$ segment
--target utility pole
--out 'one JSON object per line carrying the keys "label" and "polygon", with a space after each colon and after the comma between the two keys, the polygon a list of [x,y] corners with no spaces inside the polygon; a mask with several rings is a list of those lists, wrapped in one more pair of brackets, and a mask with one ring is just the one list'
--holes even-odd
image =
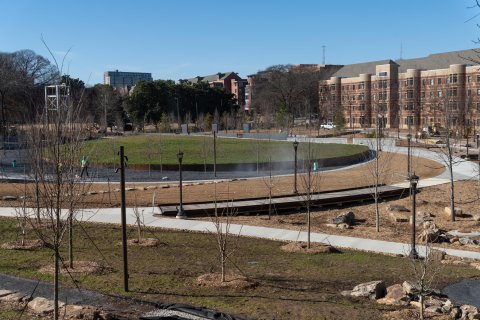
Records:
{"label": "utility pole", "polygon": [[121,213],[122,235],[123,262],[124,289],[124,291],[127,292],[129,291],[128,284],[128,280],[129,276],[128,271],[128,258],[127,245],[126,222],[126,206],[125,183],[125,160],[129,160],[124,155],[124,146],[120,146],[120,153],[119,151],[120,159],[120,178],[121,200]]}

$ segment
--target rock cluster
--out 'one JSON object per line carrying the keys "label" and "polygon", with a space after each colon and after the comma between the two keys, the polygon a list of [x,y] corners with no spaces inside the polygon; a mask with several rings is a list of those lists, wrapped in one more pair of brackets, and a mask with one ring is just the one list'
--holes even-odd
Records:
{"label": "rock cluster", "polygon": [[[359,284],[351,290],[341,292],[342,296],[363,297],[373,300],[380,304],[396,306],[413,306],[417,308],[421,308],[420,299],[420,288],[411,282],[406,281],[402,284],[395,284],[386,288],[384,281],[378,280]],[[424,312],[428,314],[447,315],[452,319],[469,320],[480,319],[480,312],[477,307],[470,305],[454,305],[450,299],[446,296],[434,291],[429,291],[424,297]]]}

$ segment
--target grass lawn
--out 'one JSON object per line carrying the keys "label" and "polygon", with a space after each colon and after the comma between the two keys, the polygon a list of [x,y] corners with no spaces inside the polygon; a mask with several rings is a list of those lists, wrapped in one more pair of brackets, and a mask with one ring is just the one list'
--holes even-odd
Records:
{"label": "grass lawn", "polygon": [[[209,136],[202,137],[196,136],[174,136],[156,135],[154,136],[134,136],[93,140],[85,143],[85,153],[89,155],[91,163],[118,163],[117,153],[122,144],[125,148],[125,152],[131,164],[178,164],[176,155],[179,149],[184,152],[183,164],[196,164],[213,163],[213,138]],[[256,163],[258,152],[260,162],[268,162],[271,156],[272,162],[294,161],[294,151],[292,142],[242,139],[230,138],[217,138],[217,164]],[[343,156],[356,154],[367,150],[366,146],[334,144],[311,144],[312,154],[317,159]],[[300,143],[298,149],[298,159],[305,158],[308,143]]]}
{"label": "grass lawn", "polygon": [[[367,300],[351,300],[340,295],[339,291],[350,289],[358,283],[381,279],[390,285],[412,278],[410,261],[404,258],[350,251],[334,254],[307,255],[281,252],[279,242],[247,238],[239,238],[233,260],[235,267],[230,263],[230,270],[243,274],[258,282],[258,286],[248,289],[213,289],[196,285],[196,279],[199,275],[218,270],[215,241],[213,235],[159,230],[146,232],[146,237],[157,237],[165,244],[155,248],[129,248],[130,293],[123,293],[122,271],[121,231],[119,226],[83,223],[84,232],[78,225],[75,229],[75,259],[95,261],[112,267],[114,272],[101,275],[76,276],[79,286],[105,293],[129,296],[141,299],[162,302],[178,302],[207,307],[255,319],[379,319],[384,311],[392,309]],[[0,249],[0,272],[35,279],[51,280],[52,276],[41,274],[37,271],[43,265],[52,263],[52,254],[47,248],[36,251],[11,251]],[[442,266],[436,278],[438,288],[461,279],[475,276],[479,271],[458,266]],[[15,240],[18,232],[15,219],[0,217],[0,243]],[[62,283],[73,286],[72,280],[64,276]],[[129,237],[135,237],[135,229],[129,229]],[[66,258],[66,247],[62,252]]]}

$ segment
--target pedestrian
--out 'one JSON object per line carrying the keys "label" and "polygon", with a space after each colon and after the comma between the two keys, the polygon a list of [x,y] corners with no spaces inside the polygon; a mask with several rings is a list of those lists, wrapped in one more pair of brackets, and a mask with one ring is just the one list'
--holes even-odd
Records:
{"label": "pedestrian", "polygon": [[80,177],[82,178],[85,171],[87,177],[89,176],[88,171],[88,166],[89,164],[88,159],[86,155],[83,155],[82,159],[81,160],[81,172]]}

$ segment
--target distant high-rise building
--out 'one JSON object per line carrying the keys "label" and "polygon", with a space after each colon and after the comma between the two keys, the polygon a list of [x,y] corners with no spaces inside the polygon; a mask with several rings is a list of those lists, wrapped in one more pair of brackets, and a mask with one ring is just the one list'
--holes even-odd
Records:
{"label": "distant high-rise building", "polygon": [[151,73],[131,72],[124,72],[116,70],[114,71],[108,71],[104,73],[104,84],[109,85],[113,87],[117,90],[123,93],[128,94],[131,88],[135,86],[139,82],[143,80],[146,81],[152,81],[153,79]]}

